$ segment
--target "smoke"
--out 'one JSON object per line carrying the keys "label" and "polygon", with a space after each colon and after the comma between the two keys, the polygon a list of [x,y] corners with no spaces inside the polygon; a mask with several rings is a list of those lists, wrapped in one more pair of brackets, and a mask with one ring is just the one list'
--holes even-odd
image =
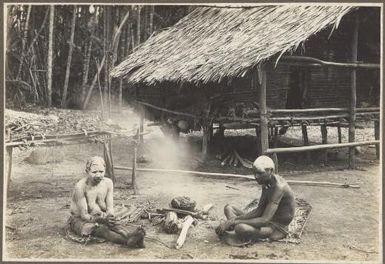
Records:
{"label": "smoke", "polygon": [[[200,146],[199,141],[191,142],[198,138],[181,133],[179,138],[175,138],[163,133],[159,126],[148,126],[152,121],[144,120],[144,133],[149,132],[144,137],[144,143],[142,147],[142,152],[138,151],[138,162],[137,166],[140,168],[152,168],[182,170],[194,170],[198,165],[200,154]],[[159,195],[170,196],[180,196],[187,195],[194,199],[198,200],[205,197],[205,190],[201,190],[191,187],[196,185],[197,178],[190,174],[167,172],[141,172],[141,182],[151,194],[152,186],[164,185],[164,187]],[[113,112],[108,121],[113,125],[117,125],[129,134],[134,134],[139,125],[140,119],[139,115],[134,111],[132,107],[124,106],[121,110]],[[124,147],[114,147],[116,164],[124,164],[131,165],[128,157],[130,150],[125,150]],[[144,158],[145,162],[140,162],[140,158]]]}

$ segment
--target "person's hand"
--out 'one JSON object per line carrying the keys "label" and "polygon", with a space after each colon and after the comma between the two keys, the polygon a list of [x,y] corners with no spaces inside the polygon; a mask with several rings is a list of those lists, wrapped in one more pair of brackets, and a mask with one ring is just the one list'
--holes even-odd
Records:
{"label": "person's hand", "polygon": [[108,226],[112,226],[116,225],[117,221],[115,216],[112,214],[108,214],[106,218],[107,224]]}
{"label": "person's hand", "polygon": [[116,219],[114,215],[110,214],[102,213],[103,214],[96,215],[95,218],[95,222],[101,224],[109,225],[110,226],[114,226],[116,223]]}
{"label": "person's hand", "polygon": [[217,234],[217,235],[221,235],[226,231],[232,228],[232,227],[235,223],[234,224],[234,220],[230,219],[232,220],[222,221],[220,224],[215,230]]}

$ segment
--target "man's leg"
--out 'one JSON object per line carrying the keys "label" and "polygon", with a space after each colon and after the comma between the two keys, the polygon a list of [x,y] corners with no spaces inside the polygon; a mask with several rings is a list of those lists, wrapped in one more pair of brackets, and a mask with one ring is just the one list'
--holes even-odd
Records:
{"label": "man's leg", "polygon": [[273,228],[269,226],[265,226],[257,228],[247,224],[237,224],[234,229],[236,236],[240,239],[245,241],[262,239],[270,237],[274,232]]}
{"label": "man's leg", "polygon": [[273,232],[273,228],[269,227],[270,226],[265,226],[257,228],[254,227],[246,224],[239,224],[235,226],[234,232],[226,232],[222,237],[223,240],[228,244],[232,246],[243,246],[249,244],[258,240],[259,239],[268,238]]}
{"label": "man's leg", "polygon": [[227,204],[224,208],[224,213],[227,219],[231,219],[236,217],[237,216],[245,214],[246,213],[242,210],[234,206]]}

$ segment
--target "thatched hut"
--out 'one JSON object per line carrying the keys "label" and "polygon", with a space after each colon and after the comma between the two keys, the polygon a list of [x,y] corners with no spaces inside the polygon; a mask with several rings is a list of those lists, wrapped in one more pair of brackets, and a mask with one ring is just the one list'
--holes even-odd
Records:
{"label": "thatched hut", "polygon": [[[274,150],[269,147],[269,138],[273,139],[278,127],[317,125],[328,126],[350,126],[350,144],[343,146],[355,146],[354,135],[355,120],[359,117],[378,114],[379,109],[364,104],[379,105],[379,100],[369,100],[379,93],[379,28],[380,7],[367,8],[344,5],[266,5],[245,7],[220,7],[206,6],[197,8],[173,26],[149,38],[111,72],[111,77],[122,78],[136,100],[146,107],[147,115],[156,120],[167,120],[172,123],[185,118],[190,124],[190,128],[204,128],[203,150],[205,154],[213,123],[219,123],[221,128],[235,122],[240,127],[256,127],[260,142],[260,153],[312,150],[315,146]],[[363,104],[365,108],[357,109],[357,104]]]}

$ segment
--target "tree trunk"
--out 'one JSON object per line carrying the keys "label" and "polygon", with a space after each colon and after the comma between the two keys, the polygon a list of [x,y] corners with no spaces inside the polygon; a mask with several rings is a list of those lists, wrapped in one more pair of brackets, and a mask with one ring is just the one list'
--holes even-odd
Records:
{"label": "tree trunk", "polygon": [[109,56],[109,35],[110,11],[110,7],[105,5],[104,10],[104,15],[103,13],[104,19],[104,55],[105,59],[104,64],[104,71],[105,69],[104,76],[104,87],[103,91],[104,95],[104,104],[107,109],[108,101],[108,95],[109,85],[108,80],[109,80],[108,76],[109,70],[110,57]]}
{"label": "tree trunk", "polygon": [[132,51],[133,51],[136,46],[135,44],[134,33],[133,25],[131,25],[130,32],[131,32],[130,37],[131,35],[131,42],[132,44],[131,43]]}
{"label": "tree trunk", "polygon": [[149,25],[150,37],[151,35],[152,34],[154,30],[153,29],[153,23],[154,11],[154,7],[152,4],[150,7],[150,18]]}
{"label": "tree trunk", "polygon": [[47,106],[51,108],[52,100],[52,74],[53,48],[53,44],[54,24],[54,20],[55,6],[51,4],[50,8],[50,12],[49,31],[49,36],[48,51],[48,55],[47,76]]}
{"label": "tree trunk", "polygon": [[69,47],[67,64],[66,69],[66,73],[65,78],[63,91],[61,103],[61,107],[64,108],[66,107],[67,95],[69,79],[70,74],[70,70],[72,58],[73,49],[74,45],[74,38],[76,22],[77,11],[77,7],[75,4],[73,11],[73,15],[71,27],[71,33]]}
{"label": "tree trunk", "polygon": [[83,71],[82,86],[81,101],[83,102],[85,98],[86,94],[86,85],[88,81],[89,67],[91,55],[92,47],[92,39],[90,38],[89,44],[90,45],[86,46],[86,55],[84,60]]}
{"label": "tree trunk", "polygon": [[[96,73],[93,80],[93,81],[88,92],[83,104],[83,109],[85,109],[87,105],[91,95],[93,89],[97,81],[97,77],[100,73],[102,69],[103,65],[105,65],[105,61],[106,57],[104,56],[100,65],[98,69],[97,75]],[[120,25],[117,32],[119,32],[121,29],[123,25],[127,20],[128,18],[129,12],[127,12],[125,19],[124,18]],[[117,39],[118,38],[114,37],[114,41],[113,41],[112,45],[114,45],[114,43]]]}
{"label": "tree trunk", "polygon": [[28,6],[27,15],[26,22],[25,22],[23,35],[22,39],[21,58],[19,67],[18,72],[16,78],[16,80],[20,80],[21,76],[22,68],[25,57],[25,48],[28,36],[29,28],[29,23],[31,11],[32,6],[30,5]]}
{"label": "tree trunk", "polygon": [[137,45],[135,46],[138,46],[141,42],[141,26],[140,28],[141,20],[141,7],[139,4],[137,7]]}

